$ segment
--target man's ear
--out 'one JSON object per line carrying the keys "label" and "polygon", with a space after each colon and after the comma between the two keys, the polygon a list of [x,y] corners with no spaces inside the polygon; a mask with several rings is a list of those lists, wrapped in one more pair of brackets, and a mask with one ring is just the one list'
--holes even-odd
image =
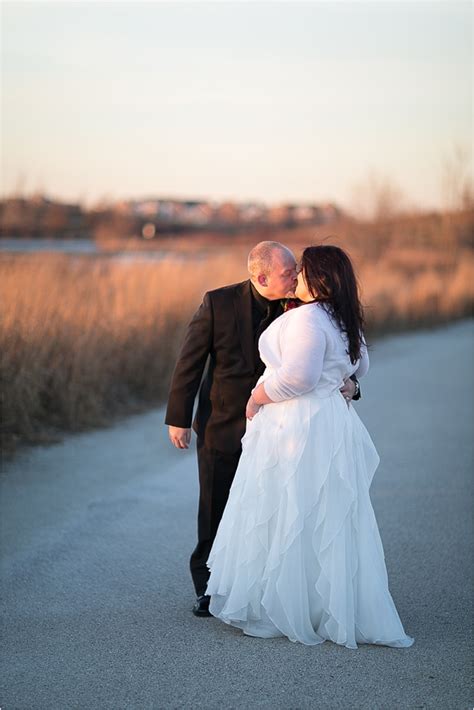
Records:
{"label": "man's ear", "polygon": [[267,286],[267,279],[265,275],[263,274],[259,274],[257,278],[257,280],[260,286]]}

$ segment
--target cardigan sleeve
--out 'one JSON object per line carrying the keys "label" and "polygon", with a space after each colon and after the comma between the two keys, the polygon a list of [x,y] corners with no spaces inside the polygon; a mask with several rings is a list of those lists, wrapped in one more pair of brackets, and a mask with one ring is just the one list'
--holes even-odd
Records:
{"label": "cardigan sleeve", "polygon": [[361,353],[358,367],[354,374],[357,378],[361,378],[366,375],[369,369],[369,357],[366,342],[363,336],[363,342],[361,348]]}
{"label": "cardigan sleeve", "polygon": [[290,312],[281,333],[281,365],[264,382],[264,390],[273,402],[287,400],[310,391],[316,387],[322,374],[323,364],[326,347],[326,336],[324,331],[318,323],[312,306],[308,304]]}

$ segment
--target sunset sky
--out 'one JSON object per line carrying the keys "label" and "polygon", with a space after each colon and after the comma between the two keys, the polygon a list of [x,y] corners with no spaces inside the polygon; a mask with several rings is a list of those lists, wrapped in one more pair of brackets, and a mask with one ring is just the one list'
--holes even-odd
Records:
{"label": "sunset sky", "polygon": [[388,177],[401,188],[410,204],[431,208],[440,205],[442,165],[455,146],[472,147],[472,58],[473,6],[471,2],[379,2],[2,2],[3,193],[42,191],[53,197],[91,203],[101,198],[166,197],[278,201],[331,201],[351,206],[370,171]]}

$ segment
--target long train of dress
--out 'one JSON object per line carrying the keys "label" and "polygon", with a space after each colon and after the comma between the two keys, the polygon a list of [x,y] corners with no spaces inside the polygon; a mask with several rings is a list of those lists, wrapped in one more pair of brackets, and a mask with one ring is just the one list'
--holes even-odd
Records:
{"label": "long train of dress", "polygon": [[312,645],[329,640],[353,649],[360,643],[380,644],[395,647],[410,647],[415,640],[406,634],[389,590],[383,547],[368,490],[380,459],[370,437],[352,405],[348,407],[339,390],[322,397],[314,392],[263,407],[247,425],[242,455],[229,497],[208,562],[211,573],[206,593],[211,595],[210,610],[213,615],[253,636],[264,637],[286,636],[292,641]]}

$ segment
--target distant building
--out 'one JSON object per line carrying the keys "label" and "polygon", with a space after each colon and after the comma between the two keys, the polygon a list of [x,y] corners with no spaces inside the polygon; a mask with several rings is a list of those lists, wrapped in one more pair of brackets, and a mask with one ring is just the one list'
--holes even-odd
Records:
{"label": "distant building", "polygon": [[240,217],[243,222],[247,224],[258,224],[266,221],[267,217],[268,210],[266,206],[262,204],[258,203],[245,203],[240,206]]}
{"label": "distant building", "polygon": [[285,226],[293,226],[294,220],[293,213],[294,209],[293,205],[281,204],[269,208],[267,215],[267,220],[270,224],[274,225]]}
{"label": "distant building", "polygon": [[85,211],[79,204],[69,204],[57,202],[42,195],[35,195],[29,198],[15,197],[0,201],[0,236],[71,238],[90,237],[98,233],[115,235],[119,237],[138,234],[148,238],[161,234],[202,229],[234,231],[260,225],[267,225],[287,228],[302,224],[328,224],[342,217],[342,211],[331,203],[322,205],[287,203],[270,206],[256,202],[239,203],[230,201],[220,202],[200,200],[187,200],[160,198],[148,198],[141,200],[122,200],[110,205]]}
{"label": "distant building", "polygon": [[40,195],[35,195],[30,198],[9,198],[0,202],[0,236],[34,238],[38,237],[63,238],[84,238],[89,236],[87,216],[80,205],[57,202]]}

